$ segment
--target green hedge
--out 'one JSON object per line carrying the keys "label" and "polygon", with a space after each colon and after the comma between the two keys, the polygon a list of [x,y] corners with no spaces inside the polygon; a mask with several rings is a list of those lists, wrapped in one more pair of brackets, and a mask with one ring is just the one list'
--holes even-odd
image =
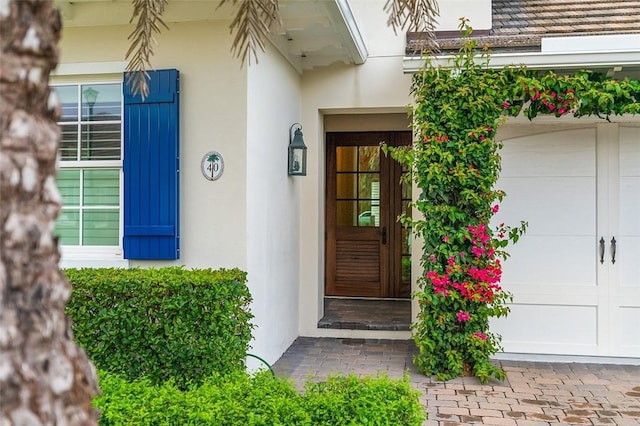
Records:
{"label": "green hedge", "polygon": [[317,426],[352,425],[421,425],[426,416],[418,399],[420,393],[411,387],[407,376],[402,380],[394,380],[384,376],[361,378],[352,375],[331,377],[327,382],[307,382],[306,387],[305,405],[312,418],[312,425]]}
{"label": "green hedge", "polygon": [[324,383],[307,383],[305,395],[300,395],[289,381],[273,377],[266,372],[252,376],[241,372],[224,378],[219,376],[208,378],[199,386],[194,386],[183,392],[171,382],[155,387],[147,378],[129,382],[112,374],[101,372],[100,377],[101,396],[94,400],[94,405],[101,411],[100,426],[139,425],[143,426],[160,425],[281,426],[354,426],[359,425],[420,426],[426,417],[418,399],[419,392],[411,388],[408,379],[394,381],[384,376],[363,379],[353,376],[333,377]]}
{"label": "green hedge", "polygon": [[66,269],[65,273],[72,284],[72,294],[66,310],[73,320],[73,331],[78,342],[86,351],[98,369],[116,373],[130,380],[145,376],[151,383],[160,384],[172,377],[178,387],[185,388],[188,383],[198,383],[211,374],[243,370],[252,328],[249,307],[251,296],[246,285],[246,273],[239,270],[188,270],[177,267],[155,269]]}

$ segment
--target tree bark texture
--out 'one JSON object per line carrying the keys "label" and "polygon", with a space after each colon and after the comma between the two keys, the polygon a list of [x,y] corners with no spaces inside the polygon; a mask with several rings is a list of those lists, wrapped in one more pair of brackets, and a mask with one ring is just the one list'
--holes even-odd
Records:
{"label": "tree bark texture", "polygon": [[61,204],[61,197],[56,185],[56,159],[60,134],[55,121],[59,114],[59,101],[48,85],[49,73],[57,64],[61,21],[50,0],[0,0],[0,303],[0,426],[77,425],[97,424],[97,411],[91,407],[91,400],[98,390],[95,370],[84,351],[74,344],[69,320],[64,311],[70,292],[70,286],[58,267],[59,253],[57,240],[51,235]]}

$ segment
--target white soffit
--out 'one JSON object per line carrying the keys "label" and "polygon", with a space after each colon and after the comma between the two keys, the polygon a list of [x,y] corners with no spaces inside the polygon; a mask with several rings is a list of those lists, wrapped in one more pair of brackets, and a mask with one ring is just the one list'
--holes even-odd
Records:
{"label": "white soffit", "polygon": [[272,32],[271,39],[274,45],[300,73],[304,70],[339,62],[350,64],[360,64],[364,63],[368,55],[364,39],[361,33],[350,6],[348,0],[332,0],[310,1],[281,0],[280,11],[282,24],[279,29]]}

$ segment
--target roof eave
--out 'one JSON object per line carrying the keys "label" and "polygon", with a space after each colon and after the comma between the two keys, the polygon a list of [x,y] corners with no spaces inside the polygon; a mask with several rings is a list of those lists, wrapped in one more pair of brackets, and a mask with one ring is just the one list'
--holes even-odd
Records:
{"label": "roof eave", "polygon": [[[618,50],[620,51],[568,52],[519,52],[495,53],[490,56],[488,67],[492,69],[514,66],[523,65],[530,69],[546,70],[597,69],[608,69],[616,67],[640,67],[640,50]],[[403,60],[403,70],[405,74],[415,73],[424,67],[427,58],[410,57],[406,56]],[[440,66],[446,68],[453,68],[453,60],[456,55],[437,55],[430,60],[434,66]],[[476,63],[481,64],[487,59],[478,54],[475,58]]]}
{"label": "roof eave", "polygon": [[337,0],[327,3],[327,10],[333,21],[339,26],[339,30],[345,35],[346,46],[345,47],[349,55],[355,64],[363,64],[366,60],[368,56],[368,52],[364,38],[356,21],[355,17],[347,0]]}

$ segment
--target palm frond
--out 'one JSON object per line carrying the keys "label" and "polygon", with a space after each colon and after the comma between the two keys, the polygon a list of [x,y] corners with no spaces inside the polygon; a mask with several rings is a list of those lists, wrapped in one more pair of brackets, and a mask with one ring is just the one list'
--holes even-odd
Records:
{"label": "palm frond", "polygon": [[134,94],[140,94],[144,99],[149,93],[147,82],[148,78],[147,69],[152,68],[150,60],[153,55],[153,45],[158,45],[153,35],[160,32],[160,25],[167,29],[167,25],[162,20],[162,14],[167,3],[167,0],[133,0],[133,13],[130,23],[137,17],[138,18],[135,28],[128,38],[131,43],[129,48],[125,56],[125,60],[129,60],[126,68],[127,74],[126,84],[129,86]]}
{"label": "palm frond", "polygon": [[231,32],[235,34],[231,49],[232,53],[242,59],[242,66],[247,59],[250,64],[252,55],[258,62],[257,50],[265,51],[265,41],[269,34],[271,25],[275,22],[280,22],[278,0],[222,0],[219,7],[230,1],[234,6],[241,3],[233,20],[230,26]]}
{"label": "palm frond", "polygon": [[431,50],[437,50],[434,32],[436,22],[439,15],[439,9],[436,0],[387,0],[384,9],[389,15],[387,23],[397,33],[398,30],[406,30],[410,32],[422,33],[425,38],[426,45]]}

